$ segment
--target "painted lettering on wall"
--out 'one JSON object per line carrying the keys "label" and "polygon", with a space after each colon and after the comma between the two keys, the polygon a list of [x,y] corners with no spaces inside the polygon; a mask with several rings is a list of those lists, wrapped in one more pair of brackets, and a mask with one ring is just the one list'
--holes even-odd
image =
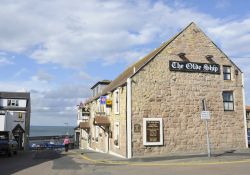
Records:
{"label": "painted lettering on wall", "polygon": [[169,67],[171,71],[175,71],[190,72],[205,73],[216,74],[220,74],[220,65],[216,64],[202,63],[191,62],[173,61],[169,61]]}

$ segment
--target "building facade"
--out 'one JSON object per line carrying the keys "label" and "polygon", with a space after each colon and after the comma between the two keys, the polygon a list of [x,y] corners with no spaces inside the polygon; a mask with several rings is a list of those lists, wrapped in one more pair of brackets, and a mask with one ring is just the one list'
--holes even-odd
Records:
{"label": "building facade", "polygon": [[89,119],[81,126],[86,135],[87,148],[128,158],[135,157],[169,154],[203,153],[206,152],[206,141],[205,124],[201,116],[202,111],[206,111],[212,151],[234,149],[239,149],[246,148],[247,144],[247,132],[244,98],[243,72],[198,28],[193,22],[185,28],[185,29],[168,41],[128,68],[119,76],[109,84],[101,93],[97,94],[84,103],[84,107],[89,109]]}
{"label": "building facade", "polygon": [[246,106],[246,115],[247,125],[248,133],[250,133],[250,106]]}
{"label": "building facade", "polygon": [[31,110],[30,97],[30,93],[22,92],[0,92],[0,131],[9,131],[11,135],[11,138],[15,139],[18,143],[19,150],[20,149],[28,149],[28,141],[30,129],[30,116]]}

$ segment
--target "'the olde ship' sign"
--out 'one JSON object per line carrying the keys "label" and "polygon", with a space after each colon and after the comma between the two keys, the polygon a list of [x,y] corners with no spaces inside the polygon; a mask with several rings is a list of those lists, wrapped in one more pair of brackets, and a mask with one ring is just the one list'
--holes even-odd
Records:
{"label": "'the olde ship' sign", "polygon": [[169,67],[171,71],[175,71],[190,72],[205,73],[216,74],[220,74],[220,65],[216,64],[201,63],[191,62],[172,61],[171,61],[169,61]]}

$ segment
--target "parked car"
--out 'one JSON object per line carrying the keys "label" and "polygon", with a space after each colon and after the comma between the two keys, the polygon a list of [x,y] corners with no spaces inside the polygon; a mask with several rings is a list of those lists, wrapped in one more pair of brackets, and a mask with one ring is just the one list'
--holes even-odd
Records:
{"label": "parked car", "polygon": [[18,150],[18,145],[17,141],[13,140],[14,139],[10,139],[9,140],[10,136],[8,131],[0,131],[0,154],[4,154],[10,156],[14,155],[12,154],[17,154]]}

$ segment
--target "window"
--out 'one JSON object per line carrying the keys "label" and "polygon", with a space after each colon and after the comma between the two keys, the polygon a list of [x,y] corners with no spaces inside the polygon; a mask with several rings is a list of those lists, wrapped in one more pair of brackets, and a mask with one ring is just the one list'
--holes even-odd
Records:
{"label": "window", "polygon": [[99,100],[98,98],[97,103],[98,112],[101,112],[101,108],[100,99]]}
{"label": "window", "polygon": [[7,106],[19,106],[19,101],[14,99],[8,99],[7,102]]}
{"label": "window", "polygon": [[115,104],[114,102],[114,108],[115,114],[119,114],[119,107],[120,109],[119,105],[119,101],[120,101],[119,97],[120,99],[119,94],[119,89],[118,89],[114,91],[114,100]]}
{"label": "window", "polygon": [[162,118],[143,118],[143,144],[147,146],[152,145],[163,145],[163,131]]}
{"label": "window", "polygon": [[223,66],[223,72],[224,80],[231,80],[231,67],[229,66]]}
{"label": "window", "polygon": [[120,131],[119,122],[115,122],[114,125],[114,145],[118,147],[119,147],[120,136],[118,135],[120,135]]}
{"label": "window", "polygon": [[233,111],[234,109],[234,105],[233,92],[231,91],[224,91],[223,94],[224,111]]}
{"label": "window", "polygon": [[95,141],[98,142],[99,132],[99,126],[95,126]]}

